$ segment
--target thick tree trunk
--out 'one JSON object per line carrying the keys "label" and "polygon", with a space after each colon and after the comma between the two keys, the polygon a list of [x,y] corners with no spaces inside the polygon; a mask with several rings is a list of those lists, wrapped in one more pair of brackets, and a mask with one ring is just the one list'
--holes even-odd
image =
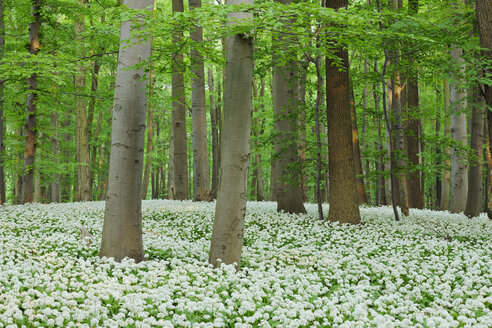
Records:
{"label": "thick tree trunk", "polygon": [[210,93],[210,116],[211,122],[212,144],[212,183],[211,196],[214,200],[217,196],[218,181],[219,165],[218,160],[219,162],[218,128],[218,124],[217,109],[215,101],[215,97],[214,92],[215,92],[213,75],[213,71],[210,67],[208,70],[208,85]]}
{"label": "thick tree trunk", "polygon": [[[86,69],[83,63],[76,68],[74,79],[75,90],[76,128],[77,174],[77,196],[79,201],[91,201],[90,172],[90,159],[88,133],[88,122],[86,94]],[[82,35],[84,32],[84,16],[80,15],[74,20],[74,31],[76,46],[76,56],[79,58],[84,56],[84,43]],[[85,6],[86,0],[78,0],[81,7]]]}
{"label": "thick tree trunk", "polygon": [[[280,53],[278,51],[273,53],[273,91],[274,125],[276,135],[274,139],[275,151],[277,158],[276,163],[277,181],[276,185],[277,211],[284,211],[290,213],[306,213],[302,198],[302,194],[300,176],[299,170],[293,166],[298,163],[297,136],[296,126],[297,126],[296,114],[298,109],[298,81],[297,76],[298,66],[294,57],[296,53],[291,51],[293,40],[283,34],[279,34],[275,36],[275,41],[278,45]],[[276,0],[284,4],[290,4],[293,0]],[[281,58],[281,56],[287,56],[286,60]]]}
{"label": "thick tree trunk", "polygon": [[[226,38],[226,57],[224,95],[224,113],[223,138],[221,148],[221,169],[219,186],[211,244],[209,262],[215,266],[219,265],[218,258],[222,263],[229,264],[236,263],[240,266],[244,229],[244,222],[246,210],[249,159],[250,155],[250,141],[252,106],[253,54],[252,38],[246,34],[238,34]],[[240,13],[232,13],[232,24],[239,19],[253,19],[252,14]],[[229,0],[226,4],[252,4],[253,0]]]}
{"label": "thick tree trunk", "polygon": [[[197,49],[191,48],[192,74],[191,82],[192,90],[192,106],[193,140],[193,201],[212,201],[210,186],[209,165],[209,158],[207,136],[206,109],[205,92],[205,84],[204,61],[203,57]],[[190,37],[197,42],[203,42],[203,32],[202,27],[198,27],[190,32]],[[189,9],[200,8],[202,0],[189,0]]]}
{"label": "thick tree trunk", "polygon": [[[6,189],[4,164],[5,150],[4,140],[6,129],[5,129],[4,106],[4,81],[0,81],[0,205],[4,205],[6,201]],[[0,61],[3,60],[4,53],[5,39],[4,10],[4,4],[3,0],[0,0]]]}
{"label": "thick tree trunk", "polygon": [[[121,26],[120,43],[114,102],[111,149],[109,175],[100,256],[113,257],[117,262],[126,257],[133,258],[136,262],[143,260],[141,197],[141,190],[145,133],[146,91],[147,80],[145,76],[144,68],[134,69],[127,69],[147,60],[150,55],[150,40],[143,40],[131,36],[136,24],[129,21],[122,21]],[[125,0],[123,4],[132,9],[152,9],[152,0]],[[124,40],[130,40],[130,47]]]}
{"label": "thick tree trunk", "polygon": [[[172,79],[172,102],[173,110],[172,114],[174,153],[174,199],[181,200],[189,199],[188,158],[187,142],[186,119],[186,106],[184,80],[184,63],[182,54],[178,53],[173,54],[172,68],[173,70]],[[172,0],[172,5],[173,13],[184,12],[183,0]],[[181,44],[183,42],[183,33],[175,30],[173,38],[174,44]]]}
{"label": "thick tree trunk", "polygon": [[465,214],[469,217],[478,217],[483,208],[482,203],[482,197],[483,193],[482,184],[482,173],[483,167],[482,163],[483,153],[483,139],[485,111],[486,108],[483,97],[480,95],[479,90],[475,89],[473,93],[471,132],[471,147],[476,157],[476,161],[470,162],[469,183],[467,201],[464,215]]}
{"label": "thick tree trunk", "polygon": [[[460,67],[459,72],[460,76],[457,77],[456,82],[451,83],[450,92],[450,100],[452,109],[451,124],[451,136],[454,141],[464,146],[467,145],[466,115],[465,111],[466,107],[466,99],[467,95],[464,86],[463,75],[464,77],[464,62],[462,58],[463,52],[461,48],[453,47],[451,51],[451,56]],[[453,213],[459,213],[464,211],[466,207],[468,188],[468,166],[466,158],[455,149],[451,149],[451,194],[450,211]]]}
{"label": "thick tree trunk", "polygon": [[[24,160],[23,194],[23,203],[28,203],[33,201],[34,163],[35,159],[36,141],[36,122],[37,82],[37,73],[33,72],[27,82],[28,87],[27,102],[26,129],[26,136]],[[32,56],[36,56],[40,46],[39,31],[41,23],[41,0],[31,0],[31,14],[34,18],[29,25],[29,51]]]}
{"label": "thick tree trunk", "polygon": [[359,137],[357,123],[356,110],[355,106],[354,93],[352,85],[350,87],[350,105],[352,128],[352,140],[354,156],[354,160],[356,177],[357,189],[359,204],[367,204],[367,195],[363,175],[362,159],[361,155]]}
{"label": "thick tree trunk", "polygon": [[[352,138],[352,127],[350,109],[348,54],[346,48],[340,46],[334,50],[334,54],[341,60],[341,67],[339,60],[335,65],[335,60],[326,58],[326,87],[328,134],[330,193],[330,205],[328,217],[329,221],[337,221],[341,223],[360,223],[360,214],[359,210],[354,165]],[[337,9],[348,5],[347,0],[326,0],[326,7]]]}

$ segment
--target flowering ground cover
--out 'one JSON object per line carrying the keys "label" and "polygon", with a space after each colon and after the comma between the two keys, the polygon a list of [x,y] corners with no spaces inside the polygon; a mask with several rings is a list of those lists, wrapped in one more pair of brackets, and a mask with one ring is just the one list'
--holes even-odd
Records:
{"label": "flowering ground cover", "polygon": [[[461,215],[421,210],[412,211],[412,216],[394,223],[391,208],[361,208],[362,226],[344,226],[318,220],[315,206],[307,205],[308,215],[276,214],[274,203],[248,203],[242,267],[238,274],[232,265],[213,270],[207,263],[214,210],[214,204],[171,201],[145,201],[143,207],[144,244],[147,260],[137,264],[129,259],[117,264],[110,259],[99,259],[97,255],[100,243],[104,203],[89,203],[11,206],[0,206],[0,327],[35,327],[39,326],[80,327],[328,327],[492,327],[492,223],[484,216],[471,220]],[[93,236],[91,245],[81,239],[80,226],[86,227]]]}

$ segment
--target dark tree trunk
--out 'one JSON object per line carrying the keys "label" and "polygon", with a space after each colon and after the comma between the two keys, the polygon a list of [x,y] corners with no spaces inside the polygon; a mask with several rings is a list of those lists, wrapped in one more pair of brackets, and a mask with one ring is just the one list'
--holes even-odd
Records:
{"label": "dark tree trunk", "polygon": [[[328,217],[329,221],[337,221],[343,223],[360,223],[360,214],[358,205],[358,201],[354,163],[352,137],[352,125],[350,109],[349,80],[349,73],[348,54],[346,48],[340,45],[338,48],[334,49],[334,54],[341,60],[341,65],[335,64],[335,60],[326,58],[326,87],[328,134],[329,164],[330,190],[330,205]],[[348,0],[326,0],[326,6],[330,8],[337,9],[348,6]]]}
{"label": "dark tree trunk", "polygon": [[[27,97],[26,136],[24,162],[23,195],[22,203],[28,203],[33,201],[33,192],[34,172],[33,168],[35,159],[36,137],[36,113],[37,91],[37,73],[33,72],[27,82],[29,91]],[[32,0],[31,5],[31,15],[33,16],[33,20],[29,25],[29,51],[32,56],[37,55],[40,46],[39,31],[41,23],[41,0]]]}

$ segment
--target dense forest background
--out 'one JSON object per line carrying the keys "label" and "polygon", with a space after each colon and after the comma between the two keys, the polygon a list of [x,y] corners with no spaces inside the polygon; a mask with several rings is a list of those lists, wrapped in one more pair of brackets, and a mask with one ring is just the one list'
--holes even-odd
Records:
{"label": "dense forest background", "polygon": [[[337,56],[337,47],[342,44],[348,52],[352,121],[353,146],[359,203],[370,205],[400,204],[402,208],[434,208],[476,215],[492,206],[491,178],[492,160],[488,145],[484,83],[489,85],[490,62],[480,43],[476,1],[441,0],[349,1],[349,7],[336,11],[317,1],[259,1],[240,9],[254,14],[254,22],[239,22],[233,26],[225,23],[225,16],[239,7],[228,8],[217,1],[191,1],[187,4],[180,1],[156,1],[153,12],[145,16],[143,37],[151,39],[153,52],[145,69],[148,77],[145,160],[142,199],[159,198],[209,200],[216,198],[223,136],[224,38],[235,33],[252,33],[254,48],[253,108],[248,199],[279,201],[275,187],[278,183],[297,184],[303,201],[329,200],[327,118],[325,79],[326,66],[343,68]],[[121,21],[135,17],[135,13],[117,1],[99,0],[60,1],[50,0],[14,1],[0,0],[0,117],[0,199],[1,203],[90,201],[105,200],[111,144],[111,126]],[[275,110],[274,93],[278,99],[295,100],[295,107],[286,115]],[[277,69],[290,65],[291,79],[282,85],[274,76]],[[282,156],[293,148],[296,156]]]}

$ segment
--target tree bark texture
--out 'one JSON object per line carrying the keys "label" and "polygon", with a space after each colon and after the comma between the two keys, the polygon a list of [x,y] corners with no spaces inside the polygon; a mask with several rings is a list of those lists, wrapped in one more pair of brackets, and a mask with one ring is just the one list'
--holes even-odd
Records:
{"label": "tree bark texture", "polygon": [[471,143],[470,145],[475,156],[476,156],[476,161],[470,162],[469,175],[469,182],[467,200],[466,206],[464,214],[470,217],[475,217],[479,216],[483,208],[482,204],[483,188],[482,190],[483,152],[483,138],[485,111],[486,107],[482,96],[477,88],[473,91],[472,100],[473,98],[472,107],[471,134]]}
{"label": "tree bark texture", "polygon": [[[252,38],[244,33],[226,37],[226,58],[224,92],[224,115],[223,136],[221,148],[221,162],[219,186],[210,251],[209,263],[218,266],[220,262],[227,264],[237,263],[239,268],[241,258],[244,230],[244,222],[246,209],[248,178],[248,168],[250,157],[250,141],[252,106],[253,56]],[[253,19],[252,14],[240,13],[229,14],[235,19],[248,20]],[[228,0],[226,4],[252,4],[253,0]]]}
{"label": "tree bark texture", "polygon": [[214,200],[217,196],[218,181],[219,167],[219,162],[218,128],[218,121],[216,104],[215,99],[215,90],[213,74],[213,71],[210,67],[207,72],[208,74],[208,84],[210,95],[210,118],[211,122],[212,144],[212,181],[211,196]]}
{"label": "tree bark texture", "polygon": [[[172,77],[172,102],[173,110],[172,114],[174,153],[174,199],[181,200],[189,199],[188,158],[187,142],[186,119],[186,106],[184,80],[184,63],[182,53],[173,54],[172,68],[173,72]],[[183,0],[172,0],[172,5],[173,13],[184,12]],[[181,44],[183,42],[183,34],[179,31],[175,31],[173,37],[174,44]]]}
{"label": "tree bark texture", "polygon": [[[58,166],[60,162],[59,157],[59,143],[57,131],[58,127],[58,113],[54,111],[51,115],[51,125],[53,129],[51,140],[51,148],[53,157],[56,165]],[[58,173],[54,175],[54,180],[51,184],[51,198],[52,202],[56,202],[57,203],[61,202],[61,175]]]}
{"label": "tree bark texture", "polygon": [[[192,76],[191,80],[192,94],[192,113],[193,135],[192,139],[193,149],[193,201],[212,201],[211,195],[209,169],[209,157],[207,137],[207,128],[206,117],[207,111],[205,97],[205,82],[204,61],[203,57],[196,48],[191,48],[191,54]],[[203,31],[202,27],[198,27],[190,32],[190,36],[195,42],[203,42]],[[192,11],[195,8],[201,8],[201,0],[189,0],[189,6]]]}
{"label": "tree bark texture", "polygon": [[[28,88],[27,103],[26,128],[26,135],[24,159],[24,174],[22,186],[23,186],[23,203],[28,203],[33,201],[34,163],[35,159],[36,141],[36,121],[37,83],[37,73],[34,71],[28,79],[27,84]],[[41,0],[31,0],[31,15],[33,19],[29,25],[29,51],[32,56],[36,56],[40,46],[39,31],[41,24]]]}
{"label": "tree bark texture", "polygon": [[355,171],[356,175],[357,191],[358,196],[359,204],[367,204],[367,195],[363,175],[362,159],[361,154],[359,137],[357,124],[357,120],[355,104],[353,87],[350,85],[350,105],[352,128],[352,140],[354,156]]}
{"label": "tree bark texture", "polygon": [[[151,167],[153,148],[153,137],[154,133],[153,124],[154,119],[153,116],[153,107],[154,107],[152,102],[147,102],[147,129],[146,133],[147,135],[146,152],[144,170],[142,186],[142,199],[146,199],[148,191],[149,179],[150,177]],[[149,83],[149,98],[152,98],[154,91],[154,69],[152,68],[150,72]],[[153,198],[153,195],[150,196]]]}
{"label": "tree bark texture", "polygon": [[[341,69],[335,65],[335,60],[328,58],[326,60],[326,96],[328,131],[329,167],[330,201],[330,205],[328,217],[329,221],[337,221],[341,223],[360,223],[360,215],[358,201],[354,163],[352,137],[352,125],[350,109],[348,52],[344,47],[340,46],[332,53],[342,61]],[[347,0],[326,0],[326,6],[330,8],[337,9],[348,5]]]}
{"label": "tree bark texture", "polygon": [[[278,34],[274,36],[274,42],[278,45],[280,53],[276,50],[273,55],[273,98],[274,120],[275,136],[274,140],[275,152],[277,157],[276,164],[277,179],[276,184],[277,211],[284,211],[290,213],[306,213],[302,198],[302,194],[300,176],[298,165],[297,134],[298,92],[298,75],[297,77],[298,66],[295,58],[295,52],[291,51],[294,40],[283,34]],[[290,4],[293,0],[277,0],[283,4]]]}
{"label": "tree bark texture", "polygon": [[[147,60],[150,55],[150,38],[145,40],[131,35],[135,28],[131,21],[122,21],[121,26],[120,43],[114,100],[111,149],[108,185],[100,256],[113,257],[117,262],[126,257],[133,258],[136,262],[143,260],[141,197],[141,192],[144,148],[146,108],[146,87],[148,79],[145,75],[143,68],[136,69],[134,66]],[[125,0],[123,4],[133,9],[144,9],[151,12],[153,0]],[[123,41],[126,40],[130,40],[130,45]]]}
{"label": "tree bark texture", "polygon": [[[463,53],[462,49],[458,48],[454,46],[451,51],[451,56],[460,67],[459,72],[460,76],[457,76],[455,81],[450,86],[450,100],[452,109],[451,124],[451,136],[454,141],[464,146],[467,146],[467,139],[466,99],[467,95],[464,86],[463,78],[465,69],[462,57]],[[468,166],[466,158],[456,149],[451,149],[451,194],[450,211],[453,213],[459,213],[464,211],[466,207],[468,188]]]}
{"label": "tree bark texture", "polygon": [[[77,180],[77,193],[79,201],[91,201],[90,171],[90,162],[89,143],[88,136],[89,132],[86,95],[86,68],[82,62],[77,66],[74,78],[75,94],[76,124]],[[84,57],[84,53],[85,43],[82,35],[84,32],[84,16],[80,15],[74,20],[74,31],[76,46],[76,54],[77,58]],[[87,0],[78,0],[80,7],[85,6]]]}
{"label": "tree bark texture", "polygon": [[[443,171],[441,196],[440,205],[440,210],[449,210],[450,201],[451,183],[451,172],[447,168],[451,166],[451,162],[449,158],[450,154],[450,150],[447,146],[443,151],[445,160],[444,162],[446,169]],[[448,80],[445,78],[443,82],[444,108],[444,113],[445,117],[450,116],[451,107],[450,100],[450,90]],[[451,123],[449,119],[446,119],[444,126],[444,137],[450,137],[451,133]]]}
{"label": "tree bark texture", "polygon": [[[302,196],[302,201],[305,202],[307,201],[307,187],[306,164],[307,143],[306,128],[306,91],[307,71],[307,67],[305,68],[301,66],[299,70],[298,89],[298,104],[299,112],[297,121],[298,127],[299,141],[298,154],[299,158],[300,170],[300,184]],[[304,59],[303,64],[308,64]]]}

